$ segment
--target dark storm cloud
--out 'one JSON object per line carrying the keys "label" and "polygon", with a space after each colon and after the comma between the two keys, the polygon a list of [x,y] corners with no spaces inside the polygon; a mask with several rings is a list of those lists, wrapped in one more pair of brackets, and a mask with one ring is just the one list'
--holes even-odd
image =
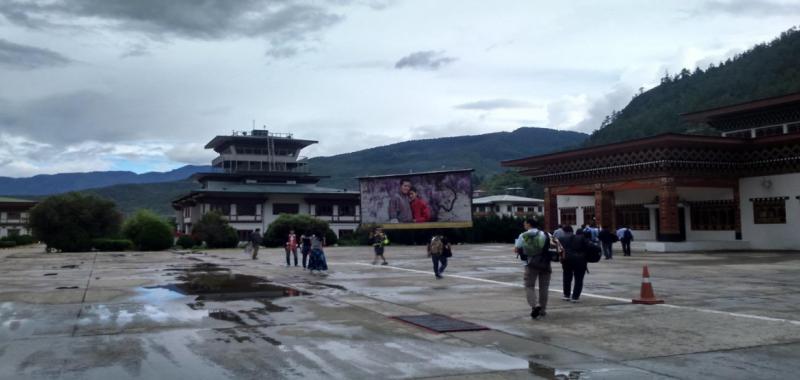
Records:
{"label": "dark storm cloud", "polygon": [[4,39],[0,39],[0,66],[15,69],[28,70],[46,67],[61,66],[69,64],[71,60],[56,52],[50,50],[13,43]]}
{"label": "dark storm cloud", "polygon": [[121,141],[138,138],[147,138],[146,134],[158,129],[157,126],[140,125],[142,110],[132,107],[123,100],[101,93],[86,91],[60,94],[23,102],[0,101],[0,132],[6,132],[39,142],[51,144],[70,144],[88,140],[101,141]]}
{"label": "dark storm cloud", "polygon": [[314,34],[341,21],[342,17],[316,1],[246,0],[237,1],[219,0],[196,1],[192,0],[83,0],[29,1],[11,0],[0,3],[0,12],[9,22],[31,28],[44,28],[56,26],[79,26],[100,20],[102,25],[107,25],[120,30],[143,33],[155,38],[167,38],[174,37],[205,40],[216,40],[241,37],[264,38],[271,44],[267,54],[277,57],[291,56],[298,51],[293,45],[311,40]]}
{"label": "dark storm cloud", "polygon": [[784,3],[772,1],[736,0],[724,1],[715,1],[704,2],[695,12],[696,14],[723,13],[732,15],[751,16],[784,16],[788,14],[800,14],[800,3]]}
{"label": "dark storm cloud", "polygon": [[510,99],[490,99],[488,100],[483,100],[457,105],[453,108],[459,109],[476,110],[512,109],[510,108],[526,108],[531,107],[531,104],[527,102]]}
{"label": "dark storm cloud", "polygon": [[420,51],[409,54],[395,63],[395,69],[401,69],[408,68],[412,69],[431,70],[438,70],[439,68],[456,61],[456,58],[444,56],[444,51]]}

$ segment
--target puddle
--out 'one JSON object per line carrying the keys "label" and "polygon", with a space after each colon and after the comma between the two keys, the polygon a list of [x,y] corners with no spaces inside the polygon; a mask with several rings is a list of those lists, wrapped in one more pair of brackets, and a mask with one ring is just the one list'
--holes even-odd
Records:
{"label": "puddle", "polygon": [[124,257],[127,255],[123,254],[110,254],[111,257]]}
{"label": "puddle", "polygon": [[233,322],[240,324],[244,324],[244,323],[240,316],[234,312],[226,309],[218,309],[214,310],[209,310],[208,316],[214,319],[226,321]]}
{"label": "puddle", "polygon": [[57,275],[57,273],[45,273],[44,276],[53,276]]}
{"label": "puddle", "polygon": [[587,378],[582,375],[584,371],[558,369],[535,362],[529,360],[529,371],[535,375],[550,380],[577,380]]}
{"label": "puddle", "polygon": [[56,289],[77,289],[80,287],[76,286],[72,286],[66,287],[68,286],[61,286],[63,287],[57,287]]}
{"label": "puddle", "polygon": [[211,263],[202,263],[200,264],[196,264],[190,267],[179,266],[175,265],[169,265],[171,268],[164,269],[164,271],[171,272],[230,272],[230,269]]}
{"label": "puddle", "polygon": [[342,290],[346,291],[348,289],[343,286],[334,284],[323,283],[321,282],[310,282],[309,284],[315,285],[322,286],[335,289]]}
{"label": "puddle", "polygon": [[65,265],[60,267],[63,269],[75,269],[79,267],[79,265]]}
{"label": "puddle", "polygon": [[205,306],[205,304],[203,302],[199,301],[192,303],[187,303],[187,306],[194,310],[199,310],[204,308]]}
{"label": "puddle", "polygon": [[300,296],[310,294],[289,287],[273,284],[264,278],[250,275],[230,273],[230,269],[214,264],[204,263],[195,265],[189,268],[177,268],[176,271],[183,272],[175,278],[183,282],[151,287],[165,289],[185,295],[197,295],[196,301],[214,300],[219,301],[270,299],[285,297]]}

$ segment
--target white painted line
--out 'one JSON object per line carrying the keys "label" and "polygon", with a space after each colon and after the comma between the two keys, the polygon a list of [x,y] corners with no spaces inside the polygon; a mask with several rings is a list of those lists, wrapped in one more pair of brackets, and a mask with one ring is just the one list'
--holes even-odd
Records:
{"label": "white painted line", "polygon": [[[717,310],[667,304],[656,304],[655,306],[715,314],[766,321],[777,322],[784,322],[800,326],[800,321],[780,318],[776,318],[754,315],[721,311]],[[475,281],[522,288],[524,284],[518,283],[512,283],[458,275],[450,274],[446,274],[446,277],[458,278]],[[631,299],[588,293],[584,292],[580,295],[595,298],[630,303]],[[376,265],[379,267],[424,274],[427,275],[432,275],[432,271],[425,271],[413,269],[397,267],[389,265]],[[353,265],[368,266],[374,265],[363,263],[348,263]],[[549,289],[550,292],[561,293],[560,290]]]}

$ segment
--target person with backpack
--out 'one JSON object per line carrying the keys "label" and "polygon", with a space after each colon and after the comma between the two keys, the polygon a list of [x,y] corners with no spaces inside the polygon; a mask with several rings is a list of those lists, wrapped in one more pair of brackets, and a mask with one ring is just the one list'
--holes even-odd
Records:
{"label": "person with backpack", "polygon": [[601,242],[602,252],[606,260],[609,260],[613,258],[613,243],[618,240],[616,233],[609,228],[604,227],[602,225],[598,233],[598,240]]}
{"label": "person with backpack", "polygon": [[437,280],[442,278],[441,273],[445,270],[448,264],[447,260],[452,254],[451,248],[447,238],[441,235],[434,235],[428,244],[427,249],[428,255],[432,260],[434,274]]}
{"label": "person with backpack", "polygon": [[370,241],[374,249],[374,253],[375,255],[373,260],[372,265],[376,265],[379,258],[383,261],[381,265],[388,265],[388,263],[384,256],[384,247],[389,244],[388,238],[383,231],[382,228],[376,228],[370,235]]}
{"label": "person with backpack", "polygon": [[[564,249],[565,253],[561,260],[563,272],[563,295],[562,300],[578,303],[582,292],[584,275],[588,272],[588,263],[592,255],[596,256],[594,262],[599,261],[599,254],[600,248],[589,242],[582,229],[578,233],[574,234],[571,226],[564,226],[565,234],[559,240]],[[575,281],[573,289],[572,284],[573,277]]]}
{"label": "person with backpack", "polygon": [[[538,221],[532,218],[526,218],[523,225],[525,229],[515,241],[514,252],[525,262],[524,283],[527,301],[532,310],[530,315],[532,319],[540,319],[546,316],[550,278],[552,273],[551,262],[553,258],[551,254],[551,236],[546,232],[539,229]],[[538,296],[535,286],[537,281],[539,285]]]}
{"label": "person with backpack", "polygon": [[624,256],[631,256],[631,243],[634,239],[632,232],[628,227],[623,225],[615,232],[622,246]]}
{"label": "person with backpack", "polygon": [[259,228],[258,228],[250,234],[249,238],[250,246],[252,250],[252,259],[256,261],[258,253],[263,238]]}

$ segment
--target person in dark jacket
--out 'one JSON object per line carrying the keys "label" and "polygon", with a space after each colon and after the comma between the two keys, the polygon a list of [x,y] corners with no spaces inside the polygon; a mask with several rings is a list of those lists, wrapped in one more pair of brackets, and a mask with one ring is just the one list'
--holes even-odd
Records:
{"label": "person in dark jacket", "polygon": [[613,244],[617,239],[616,233],[612,229],[602,226],[598,233],[598,239],[601,244],[602,252],[606,260],[613,259]]}
{"label": "person in dark jacket", "polygon": [[259,228],[251,233],[249,239],[252,249],[252,259],[256,261],[259,249],[262,242],[262,235]]}
{"label": "person in dark jacket", "polygon": [[307,264],[308,260],[311,250],[311,241],[312,233],[307,231],[300,237],[301,244],[302,264],[304,269],[307,268]]}
{"label": "person in dark jacket", "polygon": [[[569,301],[576,303],[579,301],[583,286],[583,282],[584,276],[587,271],[587,267],[586,252],[590,249],[597,249],[584,235],[583,230],[579,230],[577,234],[573,234],[572,226],[564,226],[564,235],[559,240],[565,251],[562,261],[563,275],[563,295],[562,300]],[[573,277],[575,281],[573,289],[572,284]]]}
{"label": "person in dark jacket", "polygon": [[631,230],[626,226],[622,226],[615,232],[621,244],[624,256],[631,256],[631,242],[634,238]]}

